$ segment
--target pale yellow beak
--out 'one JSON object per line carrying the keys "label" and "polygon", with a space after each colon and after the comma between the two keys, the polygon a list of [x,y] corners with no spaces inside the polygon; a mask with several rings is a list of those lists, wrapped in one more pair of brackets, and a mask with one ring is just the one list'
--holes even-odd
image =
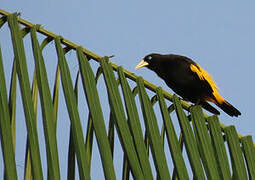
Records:
{"label": "pale yellow beak", "polygon": [[138,69],[146,66],[150,64],[149,63],[143,60],[134,68],[137,69]]}

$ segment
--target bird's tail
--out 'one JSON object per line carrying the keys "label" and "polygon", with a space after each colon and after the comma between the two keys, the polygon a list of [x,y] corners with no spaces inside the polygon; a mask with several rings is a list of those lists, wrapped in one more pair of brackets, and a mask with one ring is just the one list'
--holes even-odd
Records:
{"label": "bird's tail", "polygon": [[218,115],[221,113],[219,111],[207,102],[206,101],[202,101],[201,103],[200,101],[201,106],[208,111],[214,114]]}
{"label": "bird's tail", "polygon": [[221,96],[218,92],[219,91],[214,90],[216,91],[213,91],[213,94],[214,98],[208,98],[208,100],[212,102],[222,109],[224,112],[231,116],[236,116],[241,115],[240,111],[238,110],[228,102],[222,97]]}
{"label": "bird's tail", "polygon": [[236,116],[241,115],[240,111],[233,106],[225,100],[224,101],[220,103],[216,103],[217,106],[221,108],[224,112],[231,116],[235,116],[238,117]]}

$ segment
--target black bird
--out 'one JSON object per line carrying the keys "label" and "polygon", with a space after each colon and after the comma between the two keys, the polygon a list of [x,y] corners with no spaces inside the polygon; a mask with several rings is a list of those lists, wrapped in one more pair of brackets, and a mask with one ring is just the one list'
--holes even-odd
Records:
{"label": "black bird", "polygon": [[162,78],[165,82],[173,91],[179,95],[185,100],[189,101],[196,104],[200,104],[204,108],[212,113],[219,115],[221,113],[207,102],[208,101],[214,103],[230,116],[236,116],[241,115],[240,111],[238,110],[228,102],[219,94],[218,89],[211,76],[202,68],[199,65],[189,58],[184,56],[172,54],[165,55],[157,54],[153,53],[146,56],[144,58],[136,67],[137,70],[142,67],[146,67],[155,72],[158,76]]}

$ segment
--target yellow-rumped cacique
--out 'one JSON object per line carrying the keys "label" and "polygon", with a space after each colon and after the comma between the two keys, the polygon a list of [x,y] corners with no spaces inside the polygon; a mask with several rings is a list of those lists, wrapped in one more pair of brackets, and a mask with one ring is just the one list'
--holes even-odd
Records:
{"label": "yellow-rumped cacique", "polygon": [[163,79],[168,86],[176,93],[182,97],[183,99],[202,106],[205,109],[214,114],[220,115],[220,112],[210,104],[209,105],[208,101],[214,103],[226,113],[231,116],[236,116],[241,115],[240,111],[228,102],[219,94],[217,86],[210,75],[200,66],[191,59],[187,57],[179,55],[171,54],[164,55],[153,53],[144,57],[144,58],[136,67],[136,69],[146,67],[155,72],[159,77]]}

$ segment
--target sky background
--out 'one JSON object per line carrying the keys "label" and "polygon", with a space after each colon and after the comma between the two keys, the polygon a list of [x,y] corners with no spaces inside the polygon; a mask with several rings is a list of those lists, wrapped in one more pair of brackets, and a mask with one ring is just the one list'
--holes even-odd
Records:
{"label": "sky background", "polygon": [[[0,8],[9,12],[20,12],[22,18],[27,20],[35,24],[41,24],[44,28],[84,47],[102,56],[116,55],[110,60],[137,74],[157,85],[162,87],[170,92],[173,92],[152,72],[145,68],[135,71],[134,68],[145,55],[153,52],[165,54],[170,53],[180,54],[190,57],[198,63],[212,75],[220,89],[220,93],[232,104],[241,111],[242,115],[237,118],[230,117],[221,111],[220,121],[226,125],[235,125],[238,132],[243,135],[252,135],[255,139],[254,112],[254,101],[255,97],[254,92],[254,74],[255,56],[254,52],[255,42],[255,13],[254,9],[255,5],[255,1],[221,1],[217,0],[213,1],[177,1],[167,0],[157,1],[145,0],[137,1],[133,0],[127,1],[107,0],[109,1],[87,0],[75,0],[71,1],[63,0],[45,0],[41,1],[31,0],[1,0],[1,4]],[[0,32],[0,42],[4,49],[5,34]],[[20,162],[21,170],[22,170],[23,163],[21,157]],[[72,66],[77,68],[77,63],[73,62]],[[20,127],[26,128],[24,122]],[[2,173],[2,165],[0,162],[0,169]],[[21,176],[22,171],[18,171]]]}

